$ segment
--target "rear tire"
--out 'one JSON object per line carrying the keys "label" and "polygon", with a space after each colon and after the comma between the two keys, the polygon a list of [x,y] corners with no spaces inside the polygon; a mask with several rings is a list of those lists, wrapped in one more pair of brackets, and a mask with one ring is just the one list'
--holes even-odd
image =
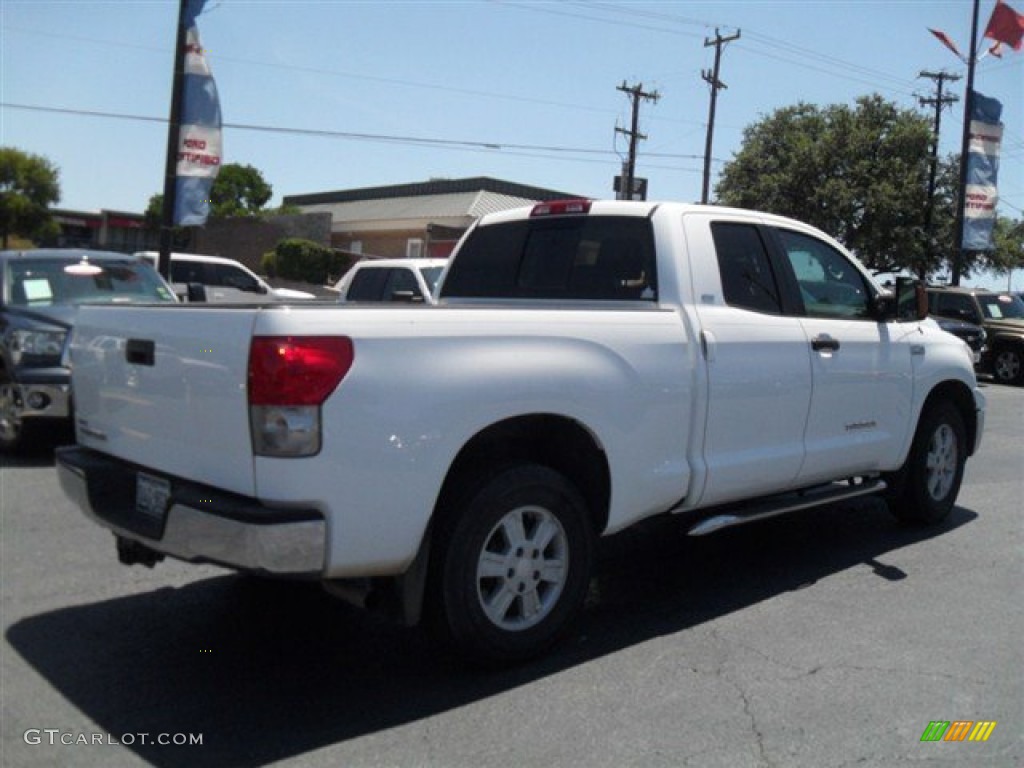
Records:
{"label": "rear tire", "polygon": [[998,383],[1005,384],[1019,384],[1024,383],[1024,347],[1007,345],[994,350],[992,360],[993,375]]}
{"label": "rear tire", "polygon": [[593,557],[593,535],[585,503],[579,491],[560,474],[542,465],[524,464],[501,470],[469,492],[442,527],[434,586],[441,622],[451,642],[473,660],[486,663],[510,663],[538,656],[562,638],[581,609],[587,592]]}
{"label": "rear tire", "polygon": [[967,454],[966,430],[961,414],[951,402],[942,399],[927,407],[920,419],[908,459],[901,470],[891,479],[895,484],[895,491],[887,500],[890,511],[903,522],[918,525],[935,524],[945,519],[955,504],[962,480]]}

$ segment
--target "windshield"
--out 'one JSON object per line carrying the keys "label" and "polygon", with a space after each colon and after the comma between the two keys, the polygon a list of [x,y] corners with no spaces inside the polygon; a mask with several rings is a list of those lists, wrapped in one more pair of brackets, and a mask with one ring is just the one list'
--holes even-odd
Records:
{"label": "windshield", "polygon": [[436,289],[438,281],[443,271],[443,267],[428,267],[420,269],[426,283],[432,295]]}
{"label": "windshield", "polygon": [[9,286],[9,303],[14,306],[37,307],[67,304],[92,303],[174,301],[173,295],[151,266],[132,259],[97,261],[41,258],[9,261],[4,283]]}
{"label": "windshield", "polygon": [[1018,297],[1011,294],[975,294],[987,319],[1024,319],[1024,302]]}

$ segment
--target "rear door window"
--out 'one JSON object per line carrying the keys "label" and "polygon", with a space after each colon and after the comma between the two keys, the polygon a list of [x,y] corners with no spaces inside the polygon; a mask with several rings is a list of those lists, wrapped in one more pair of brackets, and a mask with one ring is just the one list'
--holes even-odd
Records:
{"label": "rear door window", "polygon": [[175,283],[196,283],[209,284],[204,268],[205,264],[202,262],[186,261],[178,260],[172,258],[171,263],[171,281]]}
{"label": "rear door window", "polygon": [[779,289],[766,247],[756,226],[748,224],[719,222],[711,225],[725,302],[731,306],[765,313],[782,314],[782,307]]}

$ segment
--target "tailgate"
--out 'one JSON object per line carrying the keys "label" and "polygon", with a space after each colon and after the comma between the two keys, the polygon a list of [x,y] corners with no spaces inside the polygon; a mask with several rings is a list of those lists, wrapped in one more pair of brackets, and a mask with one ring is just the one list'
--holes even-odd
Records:
{"label": "tailgate", "polygon": [[152,307],[83,306],[77,316],[72,343],[72,378],[77,439],[80,444],[156,470],[245,495],[254,495],[253,464],[247,406],[247,367],[251,333],[257,309],[250,307],[199,306],[194,304]]}

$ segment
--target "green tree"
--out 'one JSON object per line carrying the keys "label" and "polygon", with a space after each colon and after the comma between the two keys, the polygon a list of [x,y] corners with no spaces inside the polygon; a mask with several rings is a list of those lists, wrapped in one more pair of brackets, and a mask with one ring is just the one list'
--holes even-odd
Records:
{"label": "green tree", "polygon": [[[249,165],[227,164],[222,166],[213,184],[211,191],[210,218],[221,218],[260,215],[267,212],[262,208],[272,197],[272,186],[265,181],[260,171]],[[147,226],[153,229],[159,229],[162,218],[163,194],[154,194],[150,199],[145,212]]]}
{"label": "green tree", "polygon": [[3,248],[7,248],[10,235],[18,235],[32,239],[37,239],[52,234],[53,224],[48,207],[60,200],[59,171],[47,158],[8,147],[0,147],[0,236]]}
{"label": "green tree", "polygon": [[[823,108],[803,103],[779,110],[745,129],[743,147],[724,168],[716,192],[721,204],[769,211],[805,221],[831,234],[853,251],[869,268],[879,272],[909,269],[915,272],[932,272],[939,268],[941,257],[930,248],[924,230],[931,128],[928,119],[874,95],[858,99],[855,106],[834,105]],[[940,231],[949,212],[935,209],[933,232]]]}
{"label": "green tree", "polygon": [[993,232],[993,250],[976,254],[983,268],[989,269],[998,274],[1007,274],[1013,270],[1024,268],[1024,221],[1010,219],[997,216]]}
{"label": "green tree", "polygon": [[220,218],[246,216],[257,216],[272,196],[272,187],[264,179],[260,171],[250,165],[226,164],[220,168],[211,190],[211,216]]}

